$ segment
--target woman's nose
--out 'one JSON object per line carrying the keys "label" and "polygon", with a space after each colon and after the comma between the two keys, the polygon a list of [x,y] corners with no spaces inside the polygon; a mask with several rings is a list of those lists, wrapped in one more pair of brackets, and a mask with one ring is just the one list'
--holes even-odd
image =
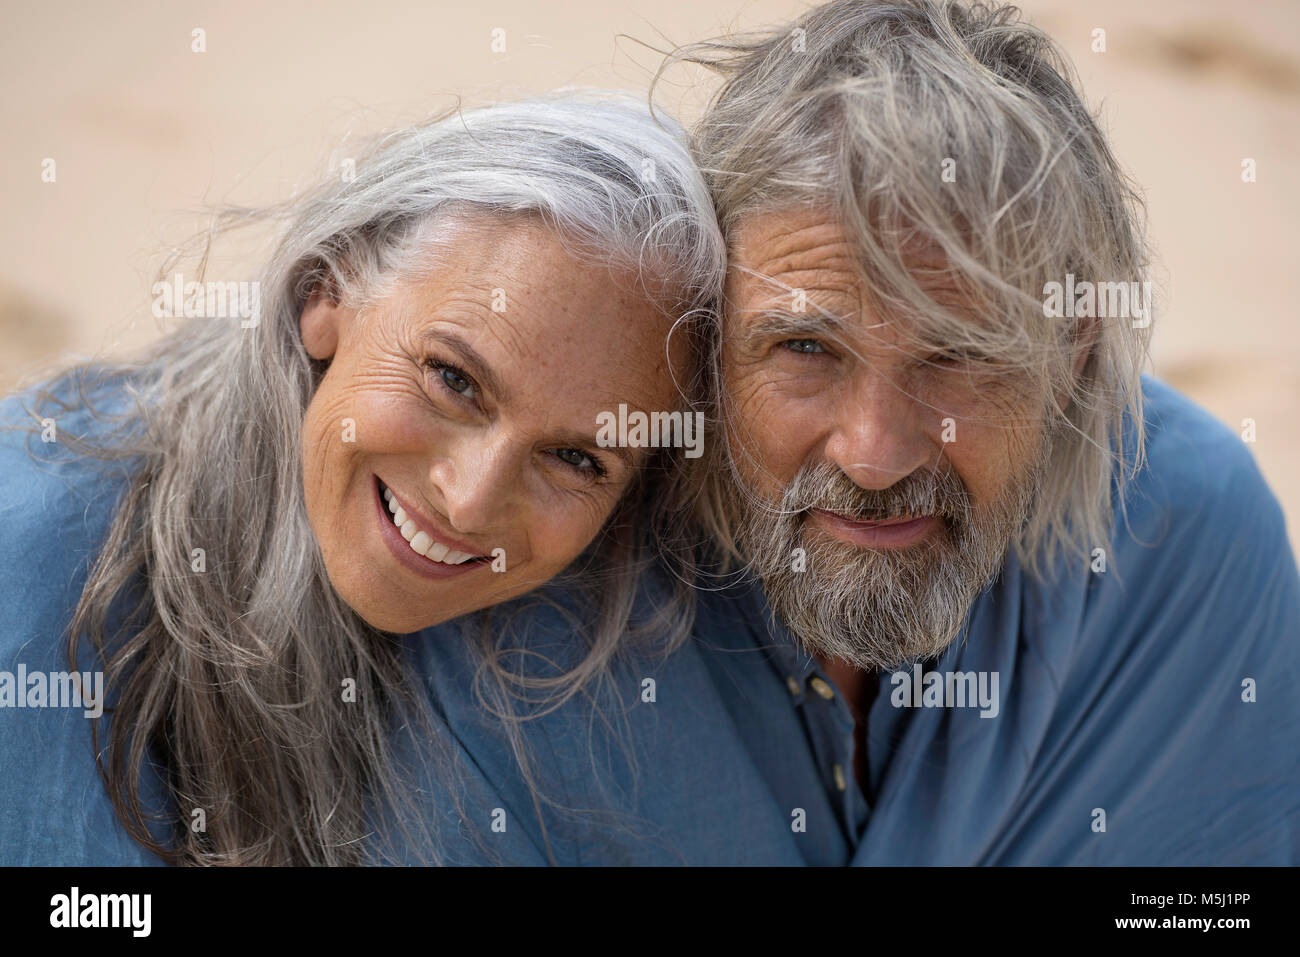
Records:
{"label": "woman's nose", "polygon": [[455,531],[465,534],[483,533],[508,521],[521,496],[523,454],[505,435],[499,435],[484,441],[481,436],[456,443],[431,464],[430,477],[446,517]]}

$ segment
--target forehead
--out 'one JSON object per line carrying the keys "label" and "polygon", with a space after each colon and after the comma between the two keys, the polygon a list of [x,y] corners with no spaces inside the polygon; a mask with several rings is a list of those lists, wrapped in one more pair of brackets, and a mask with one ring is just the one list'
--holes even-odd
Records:
{"label": "forehead", "polygon": [[829,210],[810,206],[756,213],[741,221],[732,233],[728,290],[729,298],[738,298],[753,306],[757,300],[786,298],[794,290],[817,291],[845,297],[857,295],[860,284],[852,239]]}
{"label": "forehead", "polygon": [[[794,295],[801,292],[809,302],[839,315],[876,312],[870,282],[864,275],[858,242],[828,207],[806,206],[759,212],[744,218],[732,232],[727,291],[728,315],[743,319],[758,310],[787,308]],[[963,310],[966,297],[938,244],[904,227],[890,232],[899,260],[908,277],[935,305]]]}
{"label": "forehead", "polygon": [[646,295],[632,270],[598,261],[594,255],[577,252],[546,226],[535,222],[500,223],[487,219],[454,226],[430,271],[405,282],[396,296],[396,318],[412,338],[456,338],[473,349],[513,393],[534,397],[540,391],[564,389],[551,397],[551,409],[569,399],[646,402],[658,397],[662,383],[671,382],[666,351],[672,318],[663,306]]}

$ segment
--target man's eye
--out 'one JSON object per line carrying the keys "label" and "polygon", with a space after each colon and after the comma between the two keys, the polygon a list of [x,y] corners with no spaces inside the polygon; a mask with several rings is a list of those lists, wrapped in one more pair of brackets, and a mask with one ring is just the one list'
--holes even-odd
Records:
{"label": "man's eye", "polygon": [[472,400],[477,395],[472,382],[469,378],[454,367],[443,363],[433,363],[432,366],[439,375],[446,386],[454,392]]}
{"label": "man's eye", "polygon": [[582,472],[603,475],[605,471],[589,455],[573,448],[553,449],[553,454],[562,462]]}
{"label": "man's eye", "polygon": [[811,339],[792,339],[781,342],[781,346],[787,350],[802,354],[813,354],[826,352],[817,340]]}
{"label": "man's eye", "polygon": [[984,363],[990,361],[990,356],[974,351],[957,349],[940,351],[932,355],[928,361],[934,364],[951,365],[966,365]]}

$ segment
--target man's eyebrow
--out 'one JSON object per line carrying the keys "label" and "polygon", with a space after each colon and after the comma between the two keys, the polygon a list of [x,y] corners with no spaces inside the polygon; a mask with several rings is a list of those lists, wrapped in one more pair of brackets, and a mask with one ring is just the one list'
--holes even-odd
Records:
{"label": "man's eyebrow", "polygon": [[778,336],[803,337],[836,337],[842,334],[844,323],[832,314],[822,311],[803,313],[796,313],[784,310],[765,309],[756,311],[745,321],[740,337],[747,345],[762,339]]}
{"label": "man's eyebrow", "polygon": [[428,329],[419,334],[421,341],[437,342],[451,349],[479,385],[492,395],[498,402],[507,401],[507,393],[500,380],[482,357],[463,339],[453,332],[440,329]]}

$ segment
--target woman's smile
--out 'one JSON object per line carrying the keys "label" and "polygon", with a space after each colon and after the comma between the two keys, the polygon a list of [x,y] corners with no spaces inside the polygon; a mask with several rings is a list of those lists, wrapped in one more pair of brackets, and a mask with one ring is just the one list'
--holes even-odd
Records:
{"label": "woman's smile", "polygon": [[423,576],[440,579],[457,576],[476,569],[490,562],[492,556],[466,551],[470,546],[445,534],[426,518],[409,511],[391,490],[376,476],[373,484],[381,536],[392,553],[404,566]]}

